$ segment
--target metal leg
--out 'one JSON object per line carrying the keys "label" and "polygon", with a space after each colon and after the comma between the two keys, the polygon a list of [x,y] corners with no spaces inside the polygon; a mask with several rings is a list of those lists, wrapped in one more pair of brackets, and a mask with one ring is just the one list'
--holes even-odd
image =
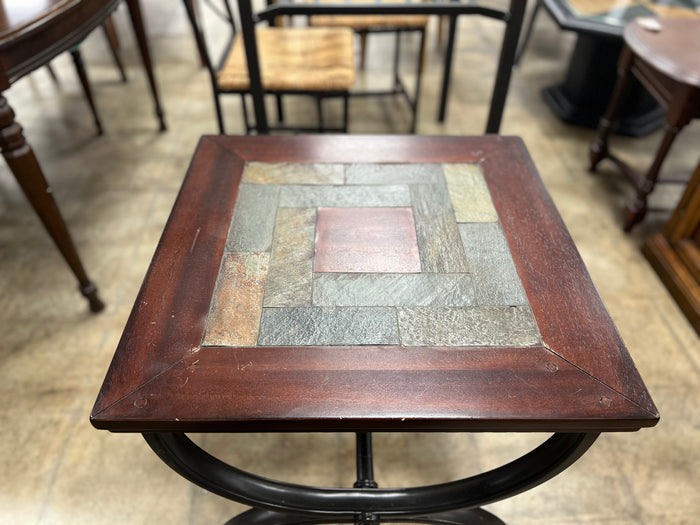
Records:
{"label": "metal leg", "polygon": [[452,14],[449,18],[449,22],[448,39],[445,56],[440,104],[438,114],[438,122],[444,122],[445,118],[446,108],[453,56],[457,23],[457,17]]}
{"label": "metal leg", "polygon": [[343,130],[342,128],[343,133],[348,133],[349,119],[349,94],[345,93],[343,96]]}
{"label": "metal leg", "polygon": [[264,91],[261,79],[257,43],[255,36],[255,32],[251,0],[238,0],[239,12],[248,68],[250,83],[250,92],[253,100],[253,104],[255,115],[256,127],[258,134],[269,134],[269,128],[264,101]]}
{"label": "metal leg", "polygon": [[[262,510],[251,513],[261,524],[280,523],[294,524],[311,523],[367,523],[404,521],[408,518],[425,523],[454,523],[469,513],[460,509],[471,509],[510,497],[541,484],[569,467],[593,444],[599,434],[555,434],[534,450],[512,462],[488,472],[460,480],[437,485],[399,489],[354,488],[350,489],[310,487],[275,481],[250,474],[224,463],[202,450],[183,434],[165,433],[147,433],[143,436],[156,454],[173,469],[188,480],[216,494]],[[363,448],[358,456],[358,465],[367,473],[367,436],[358,437],[358,442]],[[276,515],[292,515],[284,520],[273,521],[265,511],[270,511]],[[228,523],[257,523],[253,521],[234,521]]]}
{"label": "metal leg", "polygon": [[421,42],[420,44],[421,54],[419,58],[416,73],[416,82],[414,91],[413,108],[412,106],[413,114],[410,132],[411,134],[415,134],[416,130],[418,114],[418,109],[420,94],[422,76],[423,66],[423,54],[425,46],[425,28],[420,30],[420,36]]}
{"label": "metal leg", "polygon": [[319,132],[323,132],[324,130],[323,108],[322,107],[322,97],[320,96],[316,96],[315,99],[317,107],[317,111],[319,126]]}
{"label": "metal leg", "polygon": [[53,197],[51,188],[47,184],[40,166],[30,146],[26,141],[20,125],[14,119],[14,112],[4,97],[0,94],[0,147],[9,167],[29,201],[79,282],[79,289],[89,302],[91,312],[100,312],[105,306],[98,296],[96,285],[88,278],[65,223]]}
{"label": "metal leg", "polygon": [[70,50],[71,55],[83,89],[86,100],[87,100],[93,115],[94,120],[98,135],[103,135],[103,130],[102,125],[94,99],[91,87],[82,59],[82,57],[77,46]]}
{"label": "metal leg", "polygon": [[490,105],[490,110],[485,133],[499,133],[512,71],[523,19],[526,2],[521,0],[510,0],[510,16],[506,21],[506,25],[493,92]]}
{"label": "metal leg", "polygon": [[282,99],[282,95],[276,93],[275,97],[276,97],[277,113],[278,121],[283,123],[284,119],[284,115]]}
{"label": "metal leg", "polygon": [[525,33],[521,41],[514,60],[514,66],[518,66],[531,36],[532,31],[539,11],[542,5],[541,0],[536,0],[535,4],[532,11],[529,22],[525,31]]}

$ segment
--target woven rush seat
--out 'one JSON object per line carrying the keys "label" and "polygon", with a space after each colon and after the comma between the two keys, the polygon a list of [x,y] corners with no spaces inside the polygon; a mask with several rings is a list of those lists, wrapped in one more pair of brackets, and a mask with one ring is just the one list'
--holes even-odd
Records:
{"label": "woven rush seat", "polygon": [[[265,90],[284,92],[323,92],[346,91],[353,85],[355,77],[353,50],[353,31],[348,28],[289,28],[265,27],[256,29],[256,36],[262,83]],[[247,91],[250,87],[245,51],[242,35],[238,33],[235,38],[234,43],[217,77],[219,88],[226,91]]]}

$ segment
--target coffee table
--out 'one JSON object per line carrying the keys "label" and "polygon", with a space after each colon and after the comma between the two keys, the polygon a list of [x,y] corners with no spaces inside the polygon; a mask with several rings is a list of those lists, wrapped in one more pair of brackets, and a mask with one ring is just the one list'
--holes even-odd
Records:
{"label": "coffee table", "polygon": [[[451,524],[503,522],[478,507],[520,493],[558,474],[582,455],[602,431],[634,431],[657,424],[659,415],[520,139],[512,137],[322,136],[270,137],[202,137],[90,418],[95,427],[116,432],[141,432],[159,457],[184,477],[217,494],[256,507],[232,520],[230,524],[375,523],[392,521]],[[373,476],[371,433],[387,431],[554,432],[546,442],[514,462],[477,476],[445,484],[414,488],[378,488]],[[185,432],[356,432],[358,481],[349,489],[308,487],[264,479],[221,462],[190,441]]]}

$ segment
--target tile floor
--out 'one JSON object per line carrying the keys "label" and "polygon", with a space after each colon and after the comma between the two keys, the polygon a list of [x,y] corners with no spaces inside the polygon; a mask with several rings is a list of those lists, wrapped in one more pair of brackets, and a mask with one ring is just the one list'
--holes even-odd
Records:
{"label": "tile floor", "polygon": [[[69,273],[5,166],[0,167],[0,437],[0,522],[9,524],[222,523],[243,508],[190,485],[161,464],[139,436],[95,431],[88,422],[89,413],[199,136],[216,130],[208,77],[198,66],[192,37],[179,1],[151,0],[144,5],[169,131],[159,134],[124,10],[116,14],[130,80],[122,85],[98,31],[82,45],[107,134],[97,137],[67,55],[54,61],[61,81],[56,86],[42,69],[16,83],[6,94],[44,168],[85,263],[108,306],[99,316],[90,315]],[[623,179],[606,164],[594,177],[586,172],[586,150],[594,132],[561,124],[544,105],[538,91],[562,78],[574,38],[559,31],[547,16],[541,16],[523,64],[514,74],[502,132],[523,137],[662,415],[659,426],[636,433],[603,436],[579,463],[545,485],[487,508],[511,524],[686,524],[698,523],[700,474],[700,348],[698,338],[638,250],[643,236],[663,226],[665,214],[655,214],[629,236],[620,232],[620,206],[627,192]],[[436,482],[464,476],[513,458],[542,440],[542,435],[377,435],[377,477],[382,486]],[[497,22],[462,20],[447,122],[435,123],[440,59],[432,26],[418,128],[421,134],[480,134],[484,128],[500,30]],[[281,479],[345,486],[353,482],[353,437],[346,435],[207,435],[196,439],[238,466]],[[365,100],[351,104],[352,133],[402,133],[409,125],[401,102]],[[696,123],[681,135],[667,164],[668,171],[690,173],[697,163],[700,128]],[[646,165],[660,135],[639,138],[615,141],[636,164]],[[371,48],[368,71],[357,84],[372,84],[382,80],[383,60],[391,49]],[[238,100],[225,104],[230,133],[241,133]],[[655,199],[672,202],[678,191],[660,188]],[[313,106],[301,100],[290,114],[313,113]]]}

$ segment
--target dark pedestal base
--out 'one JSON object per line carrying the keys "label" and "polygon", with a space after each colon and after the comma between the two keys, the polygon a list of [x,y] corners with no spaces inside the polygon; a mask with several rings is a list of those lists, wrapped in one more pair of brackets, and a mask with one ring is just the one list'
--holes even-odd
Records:
{"label": "dark pedestal base", "polygon": [[[562,84],[545,88],[542,93],[546,103],[561,120],[568,123],[590,128],[596,128],[609,103],[617,77],[617,63],[623,42],[614,39],[580,34],[572,55],[566,77]],[[632,136],[643,136],[657,130],[663,126],[665,111],[636,79],[632,79],[624,104],[620,107],[617,124],[612,131],[618,134]]]}

